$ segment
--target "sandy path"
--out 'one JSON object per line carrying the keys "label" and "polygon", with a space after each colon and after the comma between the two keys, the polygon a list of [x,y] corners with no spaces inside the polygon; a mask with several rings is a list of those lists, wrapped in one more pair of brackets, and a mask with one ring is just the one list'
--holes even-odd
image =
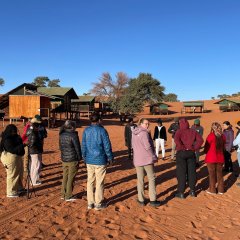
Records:
{"label": "sandy path", "polygon": [[[224,177],[227,191],[223,196],[218,195],[214,196],[206,194],[204,190],[207,188],[207,171],[205,165],[198,169],[197,198],[191,198],[187,196],[186,200],[175,199],[174,194],[176,190],[175,163],[169,160],[163,161],[159,160],[156,166],[157,188],[158,197],[162,204],[159,208],[153,208],[149,206],[143,207],[138,206],[136,202],[137,193],[136,188],[136,174],[131,162],[127,161],[127,152],[124,146],[123,135],[124,126],[115,125],[119,122],[107,120],[104,124],[109,133],[115,154],[115,166],[109,167],[106,182],[105,196],[109,204],[108,208],[102,211],[87,210],[86,193],[86,170],[82,164],[77,177],[74,191],[80,199],[75,202],[69,203],[60,199],[60,189],[62,173],[58,145],[58,129],[50,130],[45,146],[45,153],[42,160],[49,165],[42,171],[42,178],[43,184],[35,189],[37,195],[28,200],[24,197],[17,199],[5,199],[5,172],[0,164],[0,179],[1,183],[0,198],[0,239],[170,239],[210,239],[214,240],[221,239],[240,239],[240,189],[235,185],[236,179],[235,174],[229,174]],[[239,117],[240,113],[223,113],[214,112],[207,114],[200,114],[202,124],[205,128],[205,137],[209,131],[209,124],[215,119],[221,122],[227,119],[233,122]],[[170,125],[172,117],[180,115],[176,114],[163,117],[166,127]],[[170,153],[170,136],[167,143],[167,158]],[[187,115],[191,124],[195,116]],[[85,127],[78,129],[80,137]],[[236,153],[233,153],[233,160],[236,161]],[[155,124],[151,124],[152,132]],[[200,159],[205,159],[203,154]],[[149,118],[157,118],[152,116]]]}

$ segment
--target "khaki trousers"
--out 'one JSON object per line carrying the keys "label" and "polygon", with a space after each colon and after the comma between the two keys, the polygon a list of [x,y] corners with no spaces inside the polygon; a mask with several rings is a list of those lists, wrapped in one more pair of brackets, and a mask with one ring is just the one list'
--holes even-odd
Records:
{"label": "khaki trousers", "polygon": [[22,157],[5,151],[1,153],[1,160],[6,170],[7,174],[7,184],[6,189],[7,195],[14,195],[18,193],[18,189],[19,190],[23,189],[23,183],[22,185],[23,175],[23,162]]}
{"label": "khaki trousers", "polygon": [[[97,165],[87,164],[87,172],[88,176],[87,181],[87,198],[88,204],[101,204],[104,198],[104,180],[106,173],[106,165]],[[95,197],[94,194],[94,182],[96,182]]]}
{"label": "khaki trousers", "polygon": [[28,156],[29,158],[28,153],[28,146],[26,146],[24,147],[25,153],[23,157],[23,162],[24,172],[27,172],[28,170],[28,161],[29,163]]}
{"label": "khaki trousers", "polygon": [[172,161],[173,160],[175,156],[176,146],[176,144],[173,137],[172,139],[172,144],[171,157]]}
{"label": "khaki trousers", "polygon": [[137,177],[137,181],[138,199],[139,201],[143,202],[145,198],[144,195],[144,175],[145,177],[144,171],[146,171],[149,183],[149,195],[150,201],[156,201],[156,189],[155,182],[154,165],[152,164],[149,165],[136,167]]}
{"label": "khaki trousers", "polygon": [[79,162],[75,161],[73,162],[63,162],[62,164],[63,170],[63,174],[62,187],[61,194],[62,198],[67,199],[71,198],[72,197],[73,185],[75,177],[78,171],[78,168]]}
{"label": "khaki trousers", "polygon": [[33,185],[37,183],[39,181],[40,177],[41,166],[42,158],[42,154],[31,154],[30,157],[31,157],[30,170],[30,175],[32,182]]}

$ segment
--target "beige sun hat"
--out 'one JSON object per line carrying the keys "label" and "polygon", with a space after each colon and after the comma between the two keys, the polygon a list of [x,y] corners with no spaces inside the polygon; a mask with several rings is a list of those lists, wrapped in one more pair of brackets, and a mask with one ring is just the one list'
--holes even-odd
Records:
{"label": "beige sun hat", "polygon": [[41,121],[40,121],[36,118],[35,117],[31,119],[31,123],[41,123]]}

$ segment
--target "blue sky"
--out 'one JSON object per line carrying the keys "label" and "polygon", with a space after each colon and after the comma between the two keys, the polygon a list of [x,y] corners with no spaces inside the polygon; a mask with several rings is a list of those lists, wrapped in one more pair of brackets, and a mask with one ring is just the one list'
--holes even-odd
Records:
{"label": "blue sky", "polygon": [[62,86],[73,87],[79,95],[90,90],[92,82],[96,82],[103,72],[110,72],[113,76],[120,71],[127,73],[129,77],[135,77],[141,72],[150,73],[166,87],[166,93],[172,92],[177,94],[180,100],[187,100],[208,99],[221,93],[231,94],[240,91],[240,0],[234,0],[78,0],[43,0],[39,1],[27,0],[0,0],[0,77],[4,78],[6,83],[0,90],[1,94],[24,82],[32,82],[36,76],[47,76],[51,79],[60,78]]}

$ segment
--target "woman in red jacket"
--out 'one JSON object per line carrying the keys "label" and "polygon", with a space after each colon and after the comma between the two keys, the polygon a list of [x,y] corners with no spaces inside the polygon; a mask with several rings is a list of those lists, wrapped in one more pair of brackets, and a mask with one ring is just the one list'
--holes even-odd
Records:
{"label": "woman in red jacket", "polygon": [[224,192],[224,187],[223,176],[222,172],[224,161],[224,148],[226,140],[225,136],[223,135],[221,126],[218,122],[213,122],[212,125],[211,129],[211,133],[207,137],[204,149],[206,154],[205,162],[206,162],[209,174],[209,189],[205,192],[212,194],[216,194],[216,179],[217,181],[217,186],[218,194],[223,194]]}

